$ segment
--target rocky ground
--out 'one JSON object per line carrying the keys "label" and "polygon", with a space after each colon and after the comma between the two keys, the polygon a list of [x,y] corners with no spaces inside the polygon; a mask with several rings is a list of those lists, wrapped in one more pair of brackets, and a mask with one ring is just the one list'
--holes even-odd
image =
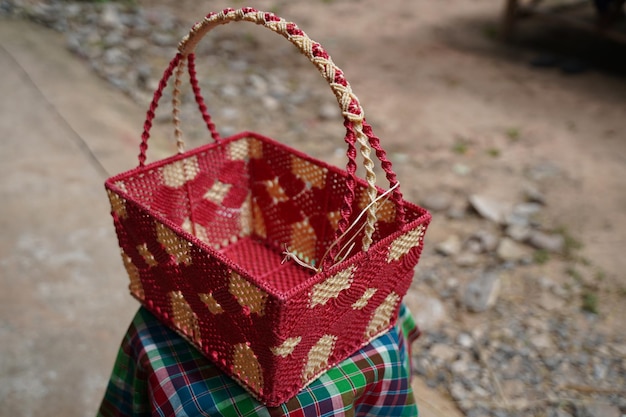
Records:
{"label": "rocky ground", "polygon": [[[490,126],[472,125],[442,143],[418,149],[400,137],[389,142],[387,147],[404,187],[405,196],[431,210],[435,219],[407,301],[425,333],[415,347],[414,369],[430,386],[449,395],[467,416],[617,417],[626,414],[626,335],[620,320],[625,312],[626,286],[617,266],[596,260],[577,222],[561,214],[563,189],[581,187],[575,168],[538,156],[532,151],[550,130],[545,125],[519,126],[494,123]],[[261,132],[336,164],[343,164],[342,141],[328,141],[342,136],[341,120],[332,96],[306,61],[293,54],[288,45],[276,45],[259,32],[224,29],[204,40],[197,51],[201,85],[224,137],[245,128]],[[0,14],[30,19],[66,34],[67,47],[121,92],[146,105],[179,41],[189,26],[189,8],[162,1],[157,9],[141,2],[79,2],[2,0]],[[182,123],[189,148],[207,141],[188,87],[183,87]],[[156,122],[163,127],[170,123],[171,90],[166,91]],[[387,123],[394,115],[382,111],[369,117],[385,131],[395,132]],[[624,245],[619,222],[623,213],[616,216],[615,249],[613,255],[619,257]],[[453,97],[462,77],[442,74],[443,81]],[[172,151],[160,144],[150,156],[154,159]],[[615,130],[610,134],[624,139],[623,133]],[[428,171],[429,181],[412,181],[425,176]],[[536,88],[527,82],[524,88]]]}

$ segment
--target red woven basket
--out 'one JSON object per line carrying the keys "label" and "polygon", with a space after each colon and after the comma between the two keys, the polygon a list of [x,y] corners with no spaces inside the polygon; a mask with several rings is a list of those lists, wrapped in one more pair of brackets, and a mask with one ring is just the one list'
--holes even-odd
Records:
{"label": "red woven basket", "polygon": [[[130,292],[164,323],[184,336],[212,361],[267,406],[284,403],[320,375],[393,326],[401,300],[409,286],[423,246],[423,236],[431,217],[425,210],[403,200],[391,164],[363,116],[363,111],[342,73],[319,44],[310,40],[297,26],[270,14],[248,8],[212,13],[191,29],[165,72],[148,111],[137,168],[105,181],[124,264],[130,277]],[[215,26],[233,21],[251,21],[274,31],[293,43],[318,68],[335,94],[345,120],[348,163],[344,171],[255,133],[245,132],[222,140],[206,111],[196,78],[193,50],[200,39]],[[174,103],[185,65],[205,122],[215,142],[190,151],[183,151],[176,106],[174,116],[179,154],[145,166],[147,144],[154,111],[169,78],[175,73]],[[388,192],[376,187],[371,151],[377,156],[391,186]],[[366,173],[366,180],[355,177],[358,146]]]}

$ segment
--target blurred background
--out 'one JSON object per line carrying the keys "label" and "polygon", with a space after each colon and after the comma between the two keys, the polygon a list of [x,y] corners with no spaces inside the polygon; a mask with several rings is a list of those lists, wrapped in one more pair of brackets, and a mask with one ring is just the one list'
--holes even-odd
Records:
{"label": "blurred background", "polygon": [[[126,0],[68,1],[0,0],[0,354],[0,415],[94,415],[104,393],[120,341],[139,305],[127,292],[128,279],[120,258],[103,183],[109,176],[135,167],[145,112],[162,73],[189,27],[209,12],[246,5],[273,12],[296,24],[322,44],[343,70],[397,171],[405,198],[432,210],[433,219],[413,285],[405,300],[425,334],[413,345],[414,385],[422,416],[475,416],[618,417],[626,414],[626,334],[622,320],[626,313],[626,187],[626,26],[623,0],[556,1],[476,0],[378,2],[374,0],[256,1]],[[210,111],[222,136],[252,129],[339,166],[345,165],[342,121],[332,94],[313,66],[286,41],[254,25],[239,23],[213,30],[196,49],[199,78]],[[153,161],[174,153],[170,87],[158,109],[147,159]],[[183,86],[181,122],[188,149],[210,141],[187,84]]]}

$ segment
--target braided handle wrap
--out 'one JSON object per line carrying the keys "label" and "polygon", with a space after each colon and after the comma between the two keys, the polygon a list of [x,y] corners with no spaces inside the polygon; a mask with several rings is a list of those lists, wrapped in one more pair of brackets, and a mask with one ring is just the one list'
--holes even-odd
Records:
{"label": "braided handle wrap", "polygon": [[[228,8],[218,13],[211,13],[193,27],[190,32],[179,44],[179,53],[184,57],[192,55],[196,46],[205,34],[217,26],[236,21],[246,21],[261,25],[284,37],[298,48],[315,66],[328,83],[335,95],[343,115],[348,133],[345,138],[349,145],[347,170],[352,177],[356,169],[353,152],[354,141],[358,142],[366,175],[369,201],[373,202],[377,198],[376,179],[371,153],[370,138],[363,132],[364,118],[364,112],[357,97],[353,93],[341,70],[333,63],[331,58],[319,43],[313,41],[295,24],[287,21],[271,13],[259,11],[252,8],[232,9]],[[368,210],[362,245],[364,251],[368,249],[371,244],[376,221],[376,204],[372,204]],[[347,197],[342,212],[342,218],[338,225],[337,237],[341,236],[348,227],[348,218],[353,197]],[[385,158],[382,163],[392,186],[397,183],[395,175],[390,169],[390,163],[386,160],[384,152],[377,148],[377,156]],[[401,193],[394,192],[393,199],[401,212],[401,218],[403,213],[401,206]],[[347,184],[352,192],[356,186],[353,179]],[[335,254],[331,253],[329,259],[333,259]]]}
{"label": "braided handle wrap", "polygon": [[[365,120],[363,110],[341,70],[332,61],[328,54],[319,43],[313,41],[293,23],[288,22],[271,13],[261,12],[251,8],[226,9],[219,13],[212,13],[206,16],[204,20],[194,25],[190,32],[179,44],[179,53],[174,57],[165,71],[148,109],[140,146],[139,167],[144,166],[154,114],[167,82],[176,70],[176,79],[173,103],[175,131],[179,152],[183,152],[182,134],[178,117],[178,88],[184,60],[187,60],[190,79],[196,100],[207,127],[216,141],[221,139],[208,113],[196,78],[194,49],[203,36],[216,26],[234,21],[248,21],[264,26],[284,37],[297,47],[315,66],[331,87],[342,112],[346,129],[347,156],[348,160],[346,170],[349,175],[346,181],[348,191],[344,197],[344,203],[341,210],[341,216],[336,233],[336,243],[341,242],[348,227],[354,199],[356,164],[356,150],[355,145],[358,141],[366,174],[368,198],[371,204],[368,209],[362,244],[362,250],[366,251],[372,243],[372,237],[375,227],[377,205],[373,202],[377,199],[376,178],[373,161],[370,156],[373,147],[393,191],[391,195],[396,207],[396,219],[400,225],[404,224],[404,209],[396,175],[393,171],[392,166],[378,140]],[[333,245],[322,267],[331,267],[341,245]]]}

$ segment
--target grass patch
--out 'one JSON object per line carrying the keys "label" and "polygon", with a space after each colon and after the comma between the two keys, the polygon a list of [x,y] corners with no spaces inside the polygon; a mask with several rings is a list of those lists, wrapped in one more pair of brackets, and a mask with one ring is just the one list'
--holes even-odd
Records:
{"label": "grass patch", "polygon": [[540,250],[536,250],[533,254],[533,260],[535,264],[537,264],[542,265],[546,263],[550,260],[550,256],[549,251],[542,249],[538,249]]}
{"label": "grass patch", "polygon": [[506,130],[506,135],[510,140],[515,141],[519,140],[521,135],[520,129],[518,128],[513,127]]}
{"label": "grass patch", "polygon": [[597,293],[586,291],[582,293],[582,302],[581,309],[585,312],[594,314],[598,314],[598,297]]}
{"label": "grass patch", "polygon": [[487,154],[490,156],[495,158],[500,156],[501,152],[498,148],[490,148],[487,150]]}
{"label": "grass patch", "polygon": [[459,140],[453,145],[452,150],[455,153],[460,155],[464,155],[468,152],[469,148],[469,147],[468,143],[462,140]]}
{"label": "grass patch", "polygon": [[575,268],[570,266],[566,270],[566,274],[579,284],[582,284],[583,280],[582,274],[576,269]]}

